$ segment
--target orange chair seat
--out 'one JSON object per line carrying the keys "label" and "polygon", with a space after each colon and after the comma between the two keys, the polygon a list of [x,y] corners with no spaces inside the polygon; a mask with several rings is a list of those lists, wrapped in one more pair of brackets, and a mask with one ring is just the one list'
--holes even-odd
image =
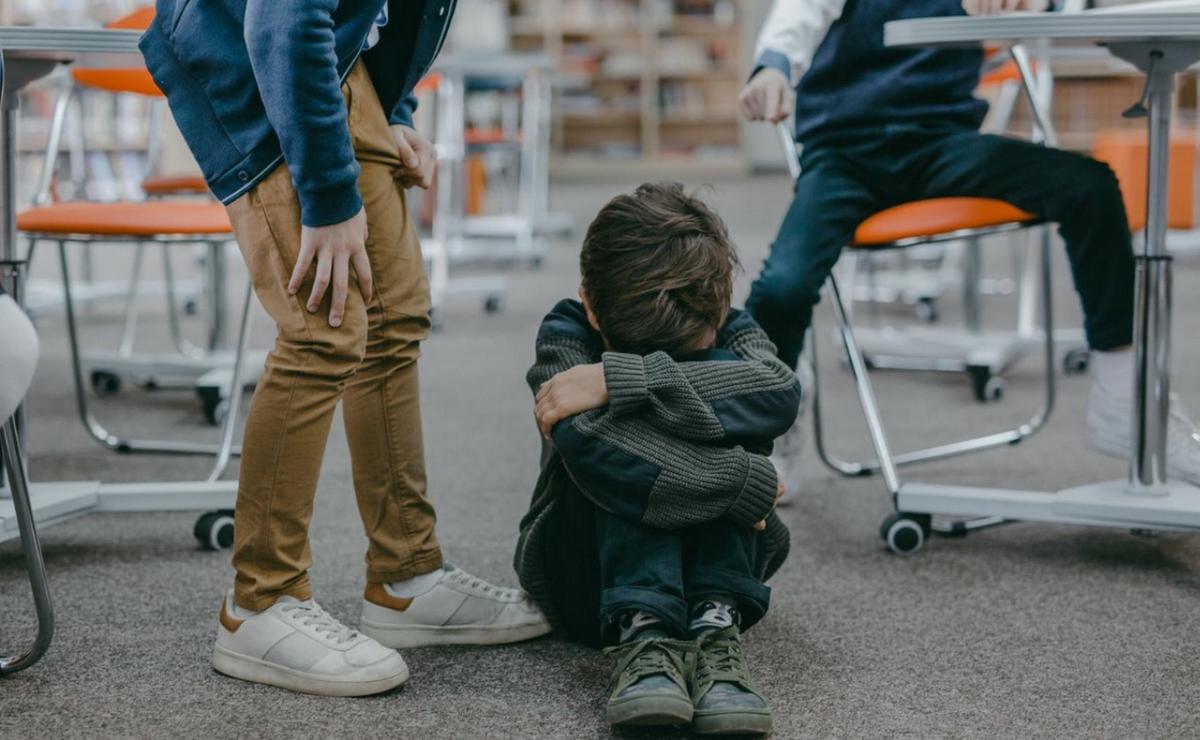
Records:
{"label": "orange chair seat", "polygon": [[208,192],[207,184],[204,178],[198,175],[190,176],[158,176],[148,177],[142,184],[142,190],[149,195],[161,195],[185,193],[204,193]]}
{"label": "orange chair seat", "polygon": [[890,244],[897,241],[937,236],[963,230],[995,227],[1013,223],[1026,223],[1036,221],[1037,217],[1004,201],[986,198],[964,197],[946,197],[921,200],[903,204],[883,210],[867,218],[856,229],[853,246],[867,248]]}
{"label": "orange chair seat", "polygon": [[85,235],[153,238],[162,235],[182,235],[213,236],[229,234],[232,228],[224,207],[217,203],[185,203],[170,201],[146,201],[111,203],[81,202],[61,202],[29,209],[17,215],[17,227],[21,232],[54,235]]}

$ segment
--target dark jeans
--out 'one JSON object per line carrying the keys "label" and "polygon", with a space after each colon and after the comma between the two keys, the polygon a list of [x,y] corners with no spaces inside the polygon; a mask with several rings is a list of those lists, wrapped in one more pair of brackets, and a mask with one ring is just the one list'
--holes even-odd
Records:
{"label": "dark jeans", "polygon": [[1088,157],[1019,140],[967,131],[920,131],[898,128],[881,130],[871,139],[847,144],[807,148],[802,155],[802,174],[796,183],[794,197],[759,277],[755,281],[745,306],[778,347],[780,358],[795,367],[819,292],[843,248],[865,218],[885,208],[920,199],[953,196],[999,198],[1057,224],[1066,246],[1076,290],[1081,298],[1088,344],[1095,350],[1115,349],[1131,343],[1135,271],[1128,224],[1116,179],[1109,167]]}
{"label": "dark jeans", "polygon": [[557,501],[545,530],[544,555],[547,591],[567,637],[593,646],[614,642],[616,617],[625,610],[635,609],[651,613],[663,620],[669,632],[683,637],[687,630],[689,605],[714,597],[737,605],[743,631],[759,621],[768,609],[770,590],[756,574],[763,573],[761,534],[722,518],[684,530],[658,529],[612,515],[598,508],[575,490],[567,492]]}

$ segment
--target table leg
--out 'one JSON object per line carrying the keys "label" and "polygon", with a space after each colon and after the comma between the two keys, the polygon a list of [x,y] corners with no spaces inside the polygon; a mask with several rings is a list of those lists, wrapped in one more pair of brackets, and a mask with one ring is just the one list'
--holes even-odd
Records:
{"label": "table leg", "polygon": [[17,132],[17,97],[9,94],[0,103],[0,261],[10,261],[16,259],[16,229],[15,216],[16,190],[15,177],[16,157],[15,153]]}
{"label": "table leg", "polygon": [[1166,253],[1167,175],[1170,124],[1175,69],[1160,62],[1162,54],[1152,50],[1148,66],[1149,132],[1147,219],[1143,252],[1136,256],[1137,265],[1134,334],[1134,407],[1132,416],[1134,448],[1131,457],[1129,480],[1131,493],[1142,495],[1165,495],[1167,478],[1166,448],[1169,411],[1169,375],[1171,288],[1171,257]]}

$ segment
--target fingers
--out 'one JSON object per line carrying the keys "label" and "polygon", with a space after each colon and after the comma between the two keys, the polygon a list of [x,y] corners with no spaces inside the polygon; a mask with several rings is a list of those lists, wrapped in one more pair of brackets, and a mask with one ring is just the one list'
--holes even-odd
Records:
{"label": "fingers", "polygon": [[772,92],[773,103],[772,105],[773,109],[768,117],[771,123],[777,123],[785,119],[790,115],[792,107],[792,97],[791,88],[786,85],[778,85]]}
{"label": "fingers", "polygon": [[331,255],[323,251],[318,257],[314,284],[307,303],[307,310],[312,313],[317,311],[323,299],[330,282],[332,262]]}
{"label": "fingers", "polygon": [[330,311],[328,321],[329,325],[336,328],[341,325],[347,296],[349,277],[349,257],[345,254],[338,254],[333,257],[332,272],[332,295]]}
{"label": "fingers", "polygon": [[761,520],[753,525],[753,530],[760,532],[764,531],[766,528],[766,520]]}
{"label": "fingers", "polygon": [[399,153],[401,159],[407,167],[413,170],[417,169],[420,164],[420,158],[406,135],[394,137]]}
{"label": "fingers", "polygon": [[307,238],[307,234],[302,231],[301,248],[287,287],[289,295],[296,295],[312,263],[316,250],[311,240]]}
{"label": "fingers", "polygon": [[370,303],[373,298],[373,275],[371,271],[370,263],[365,249],[353,253],[350,259],[356,274],[357,280],[364,303]]}
{"label": "fingers", "polygon": [[739,97],[739,105],[745,118],[750,121],[758,121],[763,120],[761,89],[752,81],[743,90]]}

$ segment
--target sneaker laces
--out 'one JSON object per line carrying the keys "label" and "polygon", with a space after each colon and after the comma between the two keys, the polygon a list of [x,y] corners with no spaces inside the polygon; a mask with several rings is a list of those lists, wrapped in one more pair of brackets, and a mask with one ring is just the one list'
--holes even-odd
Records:
{"label": "sneaker laces", "polygon": [[458,568],[448,570],[445,577],[474,595],[488,599],[515,603],[521,600],[522,592],[518,589],[497,586],[481,578],[469,574]]}
{"label": "sneaker laces", "polygon": [[358,632],[343,624],[327,612],[314,601],[310,600],[303,602],[283,605],[281,612],[291,614],[292,618],[319,635],[323,634],[336,643],[341,644],[351,641],[358,637]]}
{"label": "sneaker laces", "polygon": [[694,678],[698,696],[703,696],[712,685],[724,682],[736,684],[746,690],[753,692],[740,643],[736,625],[724,629],[706,633],[699,638]]}
{"label": "sneaker laces", "polygon": [[603,650],[616,658],[613,674],[613,693],[617,694],[641,680],[654,675],[664,675],[681,687],[685,686],[685,661],[695,649],[695,642],[660,638],[635,639]]}

